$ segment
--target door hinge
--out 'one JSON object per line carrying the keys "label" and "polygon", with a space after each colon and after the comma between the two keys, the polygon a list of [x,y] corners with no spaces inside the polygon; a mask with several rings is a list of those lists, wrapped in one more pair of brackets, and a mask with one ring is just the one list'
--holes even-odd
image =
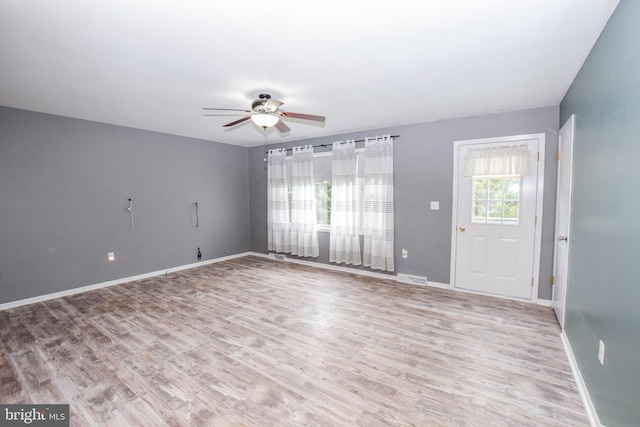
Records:
{"label": "door hinge", "polygon": [[555,276],[553,275],[551,279],[551,284],[554,285],[555,283]]}
{"label": "door hinge", "polygon": [[534,278],[532,278],[531,283],[531,287],[534,287]]}
{"label": "door hinge", "polygon": [[538,152],[537,155],[537,161],[541,160],[540,159],[540,152]]}
{"label": "door hinge", "polygon": [[537,215],[535,215],[534,220],[534,225],[537,225]]}
{"label": "door hinge", "polygon": [[557,151],[557,160],[560,160],[561,158],[561,152],[559,151]]}

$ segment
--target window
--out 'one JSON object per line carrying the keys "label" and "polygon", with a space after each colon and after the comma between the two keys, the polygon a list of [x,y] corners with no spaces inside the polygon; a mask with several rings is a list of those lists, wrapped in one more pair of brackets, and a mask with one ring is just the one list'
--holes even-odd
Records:
{"label": "window", "polygon": [[330,225],[331,199],[331,186],[332,178],[331,171],[332,161],[331,152],[323,152],[314,155],[314,176],[316,191],[316,203],[317,223],[320,231],[328,231]]}
{"label": "window", "polygon": [[[318,231],[330,232],[331,205],[332,167],[332,155],[331,151],[327,151],[314,154],[314,176],[316,191],[316,207]],[[358,185],[363,192],[364,171],[361,153],[362,149],[356,149],[359,157],[358,166]],[[291,186],[290,179],[292,171],[290,159],[292,158],[287,155],[287,175],[289,178],[289,186],[288,190],[289,200],[289,206],[291,206]],[[362,193],[359,201],[362,203]],[[360,209],[360,214],[362,213],[362,209]]]}
{"label": "window", "polygon": [[483,224],[505,224],[518,225],[519,221],[519,217],[521,178],[510,176],[500,176],[496,177],[472,177],[472,223]]}
{"label": "window", "polygon": [[[329,231],[330,221],[331,199],[331,152],[314,153],[314,177],[316,193],[316,208],[318,231]],[[292,177],[291,156],[287,156],[287,176]],[[289,201],[289,206],[291,206],[291,199],[292,193],[291,180],[289,179],[288,189]]]}
{"label": "window", "polygon": [[315,183],[316,197],[316,202],[317,224],[321,225],[330,226],[331,210],[331,192],[332,182],[326,181]]}

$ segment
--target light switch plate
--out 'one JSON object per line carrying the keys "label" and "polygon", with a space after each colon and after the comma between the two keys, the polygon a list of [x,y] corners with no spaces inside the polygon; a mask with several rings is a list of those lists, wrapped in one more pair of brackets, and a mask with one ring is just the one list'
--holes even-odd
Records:
{"label": "light switch plate", "polygon": [[439,201],[431,201],[430,204],[430,209],[433,210],[439,210]]}

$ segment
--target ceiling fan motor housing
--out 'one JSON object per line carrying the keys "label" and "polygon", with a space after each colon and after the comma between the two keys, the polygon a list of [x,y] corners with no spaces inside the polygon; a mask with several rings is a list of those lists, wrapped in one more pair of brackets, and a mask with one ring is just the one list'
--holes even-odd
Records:
{"label": "ceiling fan motor housing", "polygon": [[274,112],[278,109],[279,105],[275,102],[268,102],[272,97],[268,94],[260,94],[258,99],[254,100],[252,103],[252,111],[257,112],[263,112],[267,113]]}

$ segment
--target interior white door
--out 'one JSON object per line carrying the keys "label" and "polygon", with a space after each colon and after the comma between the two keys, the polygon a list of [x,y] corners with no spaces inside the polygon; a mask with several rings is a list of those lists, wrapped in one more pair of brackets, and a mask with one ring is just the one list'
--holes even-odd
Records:
{"label": "interior white door", "polygon": [[458,145],[458,153],[455,225],[454,237],[455,253],[454,286],[458,288],[508,297],[526,299],[532,299],[538,181],[538,163],[539,139],[517,140],[518,145],[527,144],[531,154],[530,165],[530,173],[520,177],[508,176],[474,177],[464,175],[464,164],[467,151],[473,149],[504,146],[505,142],[462,145]]}
{"label": "interior white door", "polygon": [[558,149],[558,163],[556,213],[554,276],[553,296],[552,304],[560,325],[564,328],[565,306],[566,297],[570,240],[569,240],[571,205],[573,142],[575,119],[573,114],[559,132]]}

